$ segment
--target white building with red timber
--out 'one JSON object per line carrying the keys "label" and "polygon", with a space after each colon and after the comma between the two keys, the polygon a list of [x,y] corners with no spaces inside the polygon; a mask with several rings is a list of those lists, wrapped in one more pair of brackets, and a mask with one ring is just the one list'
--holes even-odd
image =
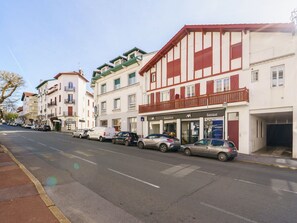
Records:
{"label": "white building with red timber", "polygon": [[249,154],[260,149],[271,146],[288,147],[293,157],[297,158],[297,130],[297,102],[294,96],[297,70],[296,62],[297,44],[294,23],[282,23],[280,24],[235,24],[213,25],[185,25],[140,71],[145,81],[144,104],[139,106],[139,114],[144,117],[144,134],[167,132],[179,138],[183,144],[193,142],[206,137],[223,138],[233,140],[241,153]]}

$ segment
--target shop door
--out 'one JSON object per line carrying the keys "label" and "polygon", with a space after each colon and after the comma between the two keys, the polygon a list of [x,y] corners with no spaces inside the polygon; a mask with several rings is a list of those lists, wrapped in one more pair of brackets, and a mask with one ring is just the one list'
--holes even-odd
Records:
{"label": "shop door", "polygon": [[233,141],[238,150],[239,148],[239,122],[238,113],[229,113],[228,116],[228,140]]}

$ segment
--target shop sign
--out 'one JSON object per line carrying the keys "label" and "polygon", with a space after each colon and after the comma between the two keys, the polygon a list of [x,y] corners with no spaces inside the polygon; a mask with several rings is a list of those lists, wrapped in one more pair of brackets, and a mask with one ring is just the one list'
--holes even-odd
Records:
{"label": "shop sign", "polygon": [[65,122],[67,125],[70,124],[76,124],[76,121],[72,119],[69,119],[65,120]]}

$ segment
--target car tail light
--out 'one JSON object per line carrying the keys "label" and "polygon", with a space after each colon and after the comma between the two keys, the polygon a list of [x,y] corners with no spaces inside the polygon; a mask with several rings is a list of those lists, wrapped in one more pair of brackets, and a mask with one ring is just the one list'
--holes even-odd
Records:
{"label": "car tail light", "polygon": [[169,139],[168,137],[167,142],[173,143],[171,142],[175,142],[174,141],[173,139]]}
{"label": "car tail light", "polygon": [[232,148],[228,148],[228,152],[232,153],[231,152],[234,150]]}

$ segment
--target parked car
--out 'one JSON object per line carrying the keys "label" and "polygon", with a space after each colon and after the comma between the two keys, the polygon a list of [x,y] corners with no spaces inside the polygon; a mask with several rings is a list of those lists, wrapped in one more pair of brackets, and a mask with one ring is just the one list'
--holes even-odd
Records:
{"label": "parked car", "polygon": [[111,140],[112,138],[116,133],[115,128],[111,127],[94,127],[88,131],[88,135],[87,138],[90,139],[97,139],[102,142],[103,141],[107,139]]}
{"label": "parked car", "polygon": [[138,140],[138,136],[137,134],[132,132],[123,131],[114,135],[112,139],[112,143],[115,144],[123,144],[127,146],[134,145],[136,145]]}
{"label": "parked car", "polygon": [[218,139],[206,138],[200,140],[193,144],[189,144],[185,145],[182,146],[182,149],[186,155],[190,156],[191,155],[197,155],[216,158],[221,161],[233,160],[238,154],[237,149],[234,143],[230,141],[226,140]]}
{"label": "parked car", "polygon": [[169,150],[178,150],[180,147],[180,141],[176,138],[172,137],[168,135],[162,134],[151,134],[147,136],[147,137],[139,139],[137,144],[139,149],[149,148],[158,149],[162,152],[166,152]]}
{"label": "parked car", "polygon": [[41,125],[38,127],[38,131],[51,131],[51,129],[49,125]]}
{"label": "parked car", "polygon": [[79,129],[75,131],[74,131],[72,136],[75,137],[83,138],[87,138],[89,129]]}

